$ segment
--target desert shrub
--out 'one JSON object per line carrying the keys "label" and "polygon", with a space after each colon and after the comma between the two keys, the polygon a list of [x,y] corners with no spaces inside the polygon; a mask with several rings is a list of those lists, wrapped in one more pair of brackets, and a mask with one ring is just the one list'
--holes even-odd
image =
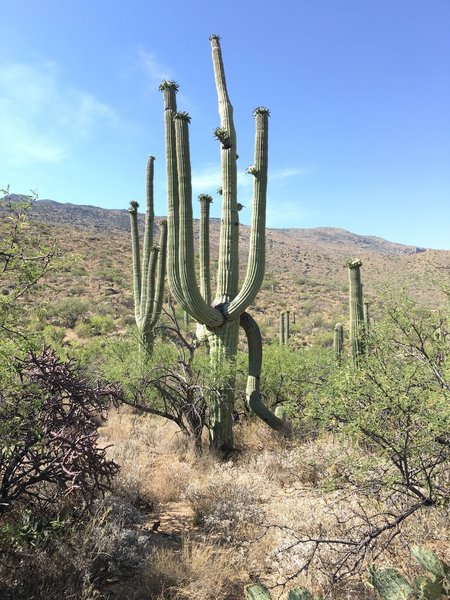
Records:
{"label": "desert shrub", "polygon": [[[29,532],[27,540],[23,536],[21,545],[1,544],[0,563],[0,596],[5,599],[18,600],[57,598],[68,598],[84,600],[109,597],[102,592],[113,581],[128,577],[148,555],[151,534],[144,529],[139,529],[135,526],[142,522],[142,514],[133,507],[115,496],[108,496],[103,500],[97,500],[92,507],[92,514],[81,515],[74,512],[61,521],[59,531],[44,536],[38,532],[33,538]],[[27,526],[29,530],[36,532],[36,526]]]}
{"label": "desert shrub", "polygon": [[89,310],[89,303],[78,299],[79,298],[66,298],[47,307],[47,316],[56,324],[70,328],[74,328],[77,322],[85,317]]}
{"label": "desert shrub", "polygon": [[114,331],[115,329],[115,323],[113,318],[109,316],[93,315],[84,322],[78,324],[75,328],[75,332],[81,337],[92,337],[105,335]]}
{"label": "desert shrub", "polygon": [[0,396],[0,513],[8,512],[20,503],[41,508],[58,502],[61,497],[76,495],[89,506],[98,492],[107,489],[119,467],[106,458],[105,450],[96,446],[98,437],[94,417],[116,393],[111,386],[92,386],[85,380],[72,361],[62,362],[52,350],[46,349],[39,355],[30,350],[24,359],[17,359],[10,369],[7,386],[4,378]]}
{"label": "desert shrub", "polygon": [[235,480],[231,465],[227,468],[216,469],[217,475],[212,474],[209,482],[205,484],[193,484],[186,489],[185,496],[191,505],[194,512],[194,523],[202,525],[202,529],[221,542],[236,543],[244,541],[250,526],[257,520],[263,520],[261,507],[256,506],[254,490],[247,483]]}

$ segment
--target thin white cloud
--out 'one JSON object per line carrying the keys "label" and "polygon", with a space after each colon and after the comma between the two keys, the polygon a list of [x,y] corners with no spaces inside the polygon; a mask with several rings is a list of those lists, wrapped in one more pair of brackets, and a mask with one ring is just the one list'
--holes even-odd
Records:
{"label": "thin white cloud", "polygon": [[[194,169],[192,176],[192,184],[193,192],[198,193],[211,193],[221,186],[221,174],[220,165],[207,164],[200,169]],[[269,170],[269,184],[273,181],[280,181],[296,177],[303,176],[308,173],[305,169],[299,168],[286,168],[275,170]],[[238,171],[238,188],[247,188],[253,186],[253,177],[244,171]]]}
{"label": "thin white cloud", "polygon": [[169,80],[173,79],[173,75],[172,70],[160,62],[156,55],[141,48],[139,51],[139,58],[144,71],[154,84],[154,82],[159,83],[164,80]]}
{"label": "thin white cloud", "polygon": [[288,227],[301,227],[307,216],[309,216],[307,212],[299,201],[282,201],[271,198],[271,200],[268,204],[267,209],[267,227],[271,228]]}
{"label": "thin white cloud", "polygon": [[70,152],[74,144],[81,138],[89,137],[97,127],[110,126],[117,123],[117,116],[112,108],[96,99],[92,94],[66,86],[63,81],[57,65],[50,62],[43,62],[33,65],[14,63],[0,63],[0,137],[2,141],[0,148],[0,157],[6,166],[24,166],[36,161],[45,162],[57,162],[63,160]]}
{"label": "thin white cloud", "polygon": [[307,170],[303,168],[286,168],[282,169],[275,170],[270,172],[270,180],[281,180],[288,179],[294,177],[300,177],[304,176],[308,174]]}

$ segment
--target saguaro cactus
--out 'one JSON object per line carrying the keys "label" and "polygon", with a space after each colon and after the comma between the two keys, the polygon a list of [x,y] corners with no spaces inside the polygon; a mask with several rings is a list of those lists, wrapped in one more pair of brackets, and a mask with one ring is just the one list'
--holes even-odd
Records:
{"label": "saguaro cactus", "polygon": [[364,332],[364,313],[362,287],[360,269],[362,262],[358,259],[351,259],[347,264],[349,275],[349,301],[350,323],[350,343],[352,360],[355,367],[359,366],[361,356],[363,355],[365,347]]}
{"label": "saguaro cactus", "polygon": [[280,314],[279,328],[279,340],[280,346],[282,346],[286,344],[286,314],[283,310]]}
{"label": "saguaro cactus", "polygon": [[[239,227],[237,195],[236,136],[233,120],[233,109],[228,96],[219,38],[213,34],[211,40],[214,71],[219,102],[220,126],[214,132],[221,146],[222,180],[222,211],[216,295],[211,304],[209,296],[209,254],[205,236],[201,244],[200,289],[197,284],[194,265],[192,214],[192,196],[189,145],[189,115],[177,112],[176,99],[177,83],[165,81],[160,87],[164,95],[168,205],[168,279],[173,295],[179,304],[202,326],[209,345],[212,363],[218,372],[225,361],[233,362],[236,356],[241,316],[253,301],[262,283],[265,266],[265,216],[268,152],[268,109],[260,107],[255,110],[256,130],[254,164],[247,170],[254,178],[253,210],[247,271],[242,287],[238,290],[239,270],[238,241]],[[210,433],[212,446],[225,452],[233,447],[232,419],[234,404],[235,375],[233,369],[227,369],[227,380],[221,384],[219,393],[211,398],[210,411],[211,422]],[[256,323],[251,327],[244,327],[251,347]],[[274,416],[269,420],[272,427],[283,429],[283,422]],[[251,385],[251,400],[253,405],[258,386]],[[202,213],[208,209],[209,201],[202,199]],[[204,214],[204,224],[208,221]]]}
{"label": "saguaro cactus", "polygon": [[146,207],[142,254],[142,262],[138,227],[137,202],[132,201],[129,208],[132,242],[132,254],[135,318],[140,337],[140,344],[143,351],[148,355],[152,355],[154,340],[154,329],[160,316],[162,308],[166,260],[167,234],[167,222],[164,220],[160,222],[160,246],[153,245],[154,209],[153,198],[154,156],[150,156],[147,163],[146,196]]}
{"label": "saguaro cactus", "polygon": [[334,349],[336,362],[341,365],[343,351],[344,337],[344,331],[342,323],[336,323],[334,331]]}

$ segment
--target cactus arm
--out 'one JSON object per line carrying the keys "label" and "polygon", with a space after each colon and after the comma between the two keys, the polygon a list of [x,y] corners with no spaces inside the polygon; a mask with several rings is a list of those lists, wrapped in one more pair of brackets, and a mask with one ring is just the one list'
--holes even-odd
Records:
{"label": "cactus arm", "polygon": [[239,264],[238,244],[239,238],[239,223],[237,205],[237,196],[236,135],[233,118],[233,108],[229,99],[226,82],[219,37],[213,34],[210,38],[212,50],[213,67],[218,98],[219,110],[221,126],[214,132],[222,145],[221,154],[222,176],[222,207],[218,270],[215,304],[228,304],[236,295],[238,290]]}
{"label": "cactus arm", "polygon": [[179,271],[179,279],[183,295],[180,303],[184,309],[188,311],[196,321],[205,324],[209,327],[217,327],[223,323],[224,317],[220,311],[207,305],[200,293],[196,281],[194,259],[192,199],[191,175],[188,125],[191,118],[185,113],[177,113],[174,118],[175,124],[177,168],[179,183],[179,234],[178,239],[179,249],[178,253]]}
{"label": "cactus arm", "polygon": [[164,289],[164,281],[166,266],[167,242],[167,221],[161,221],[160,226],[160,246],[152,248],[149,262],[148,285],[149,289],[148,293],[143,326],[144,331],[149,332],[154,328],[160,316],[162,309]]}
{"label": "cactus arm", "polygon": [[203,194],[198,197],[201,205],[199,247],[200,277],[200,291],[202,296],[207,304],[210,305],[211,301],[210,265],[209,223],[209,213],[212,200],[211,196]]}
{"label": "cactus arm", "polygon": [[147,161],[146,184],[146,208],[145,219],[144,236],[142,256],[142,279],[143,285],[141,289],[141,296],[140,300],[141,308],[141,315],[147,304],[148,296],[153,297],[147,285],[149,269],[150,255],[153,244],[154,204],[153,179],[154,179],[154,157],[150,156]]}
{"label": "cactus arm", "polygon": [[260,377],[262,362],[262,340],[259,328],[256,322],[248,313],[245,312],[240,315],[240,325],[243,329],[246,335],[248,343],[248,375],[246,393],[247,402],[250,409],[270,427],[278,431],[282,431],[286,430],[286,423],[269,410],[264,404],[261,399],[260,392]]}
{"label": "cactus arm", "polygon": [[254,186],[252,216],[249,253],[246,276],[242,288],[236,297],[231,302],[228,308],[228,316],[232,318],[246,309],[253,301],[260,288],[264,278],[265,266],[265,225],[268,159],[268,123],[269,111],[261,107],[254,111],[256,126],[255,149],[254,164],[249,170],[254,178]]}
{"label": "cactus arm", "polygon": [[179,86],[173,81],[163,81],[159,88],[163,92],[164,108],[165,145],[168,210],[167,222],[168,226],[167,259],[167,273],[170,289],[173,296],[178,303],[182,304],[183,296],[179,273],[178,257],[179,217],[178,176],[177,170],[176,147],[174,116],[177,111],[176,94]]}
{"label": "cactus arm", "polygon": [[141,284],[142,280],[140,256],[139,239],[137,219],[137,211],[139,204],[135,201],[131,201],[129,210],[131,231],[132,243],[132,257],[133,279],[134,302],[135,306],[135,315],[136,323],[139,324],[141,319]]}

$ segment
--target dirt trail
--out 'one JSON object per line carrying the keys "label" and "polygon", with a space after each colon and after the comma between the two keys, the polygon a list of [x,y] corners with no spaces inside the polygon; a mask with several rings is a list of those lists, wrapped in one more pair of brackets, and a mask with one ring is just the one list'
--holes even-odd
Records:
{"label": "dirt trail", "polygon": [[174,501],[162,504],[153,512],[149,514],[144,524],[144,528],[153,530],[159,534],[170,537],[176,538],[192,532],[196,529],[193,524],[194,514],[192,509],[188,503],[181,501],[176,502]]}

